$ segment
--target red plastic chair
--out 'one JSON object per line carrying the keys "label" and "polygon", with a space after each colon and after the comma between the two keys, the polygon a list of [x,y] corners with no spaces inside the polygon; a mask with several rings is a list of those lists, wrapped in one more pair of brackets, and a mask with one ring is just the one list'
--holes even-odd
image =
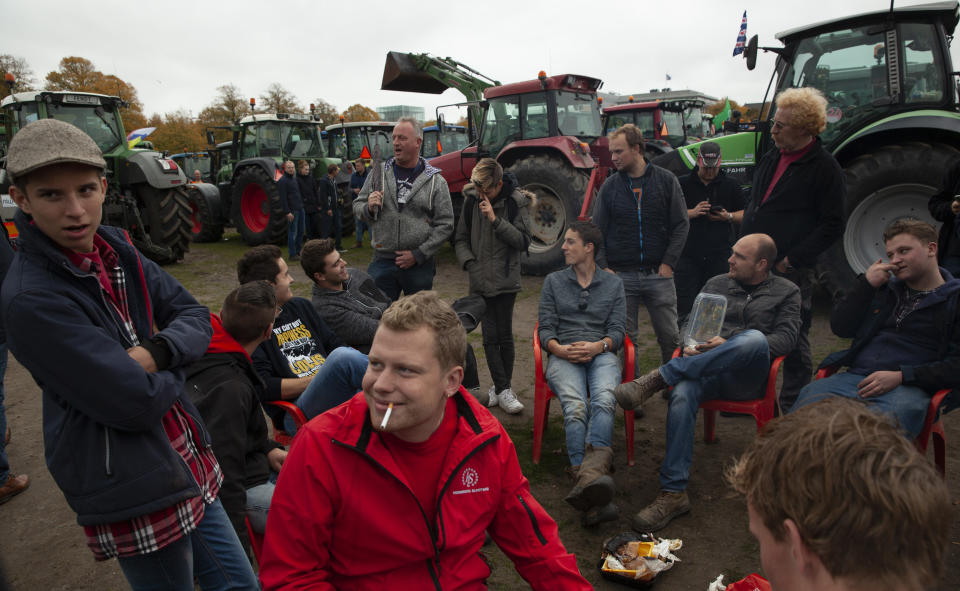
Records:
{"label": "red plastic chair", "polygon": [[[533,337],[534,359],[535,369],[533,463],[538,464],[541,456],[543,435],[546,429],[549,412],[550,398],[557,396],[549,387],[545,378],[543,362],[543,355],[538,333],[539,323],[534,326]],[[623,382],[633,381],[634,377],[634,367],[635,351],[634,346],[628,335],[624,335],[624,373]],[[628,454],[628,462],[629,466],[634,466],[634,432],[629,428],[626,432],[626,439]],[[631,426],[634,418],[634,411],[625,411],[625,419]]]}
{"label": "red plastic chair", "polygon": [[[715,427],[717,411],[728,412],[753,416],[756,422],[758,432],[762,429],[763,425],[773,419],[777,400],[776,378],[780,367],[786,356],[779,356],[773,360],[769,372],[764,397],[759,399],[742,401],[720,400],[708,400],[700,404],[699,408],[704,410],[704,439],[706,443],[716,443]],[[634,428],[632,412],[626,428],[631,440]],[[676,358],[681,354],[681,348],[677,348],[671,357]]]}
{"label": "red plastic chair", "polygon": [[[307,422],[307,420],[301,409],[294,404],[286,401],[278,400],[276,401],[268,401],[266,404],[272,405],[281,408],[287,413],[291,415],[298,430]],[[294,437],[275,425],[274,434],[274,440],[284,446],[290,446]]]}
{"label": "red plastic chair", "polygon": [[[940,407],[943,401],[950,392],[950,389],[940,389],[931,398],[925,418],[923,428],[914,441],[914,445],[925,456],[930,436],[933,435],[935,465],[945,479],[945,433],[940,415]],[[840,369],[834,365],[819,369],[814,379],[818,380],[834,374]]]}
{"label": "red plastic chair", "polygon": [[258,565],[260,565],[264,539],[264,535],[255,532],[252,528],[249,518],[245,516],[245,523],[252,550],[257,561]]}

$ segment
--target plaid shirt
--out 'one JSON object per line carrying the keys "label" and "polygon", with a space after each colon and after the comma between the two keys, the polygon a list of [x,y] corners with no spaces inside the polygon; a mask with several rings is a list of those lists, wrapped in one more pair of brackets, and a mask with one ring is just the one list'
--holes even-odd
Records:
{"label": "plaid shirt", "polygon": [[[156,551],[192,532],[203,518],[205,507],[216,499],[222,479],[222,474],[212,449],[203,447],[202,434],[197,424],[183,409],[177,401],[163,417],[161,422],[171,445],[187,465],[200,488],[200,494],[170,507],[125,521],[84,527],[88,545],[97,560],[140,555]],[[95,252],[81,254],[70,251],[63,251],[80,271],[92,273],[97,276],[106,299],[121,320],[130,342],[140,344],[129,313],[124,270],[120,267],[118,255],[99,235],[95,235]]]}

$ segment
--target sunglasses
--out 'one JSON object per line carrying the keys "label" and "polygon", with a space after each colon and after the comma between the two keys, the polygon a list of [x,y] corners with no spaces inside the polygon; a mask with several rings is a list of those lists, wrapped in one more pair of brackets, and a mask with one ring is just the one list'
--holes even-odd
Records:
{"label": "sunglasses", "polygon": [[579,298],[578,307],[579,311],[583,311],[587,308],[589,295],[589,291],[585,289],[581,291]]}

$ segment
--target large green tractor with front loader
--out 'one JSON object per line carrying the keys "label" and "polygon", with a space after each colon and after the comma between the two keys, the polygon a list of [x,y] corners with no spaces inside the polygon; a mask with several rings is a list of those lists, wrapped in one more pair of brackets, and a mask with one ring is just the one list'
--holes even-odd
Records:
{"label": "large green tractor with front loader", "polygon": [[[172,263],[182,259],[190,244],[190,191],[185,175],[176,163],[153,150],[129,147],[119,109],[126,104],[120,97],[77,92],[30,91],[12,94],[4,98],[0,105],[5,117],[5,135],[11,138],[28,123],[43,118],[53,118],[71,123],[90,135],[100,147],[107,165],[108,190],[103,207],[103,224],[120,227],[128,231],[135,246],[144,254],[160,264]],[[0,184],[7,186],[9,181],[5,179]]]}
{"label": "large green tractor with front loader", "polygon": [[[930,196],[937,191],[947,169],[960,158],[960,113],[955,76],[950,57],[950,45],[960,14],[956,0],[867,13],[785,31],[777,35],[784,47],[762,48],[776,53],[776,92],[795,87],[815,87],[823,92],[828,101],[827,128],[820,136],[826,149],[832,152],[844,169],[847,187],[844,237],[823,254],[818,265],[820,283],[834,294],[851,286],[855,276],[886,254],[881,234],[885,226],[896,219],[910,215],[934,223],[927,206]],[[722,145],[723,167],[749,187],[756,162],[773,146],[770,134],[775,105],[763,120],[740,124],[741,132],[710,139]],[[700,144],[684,146],[653,161],[679,174],[687,174],[695,165]],[[745,58],[750,69],[756,64],[757,40],[755,36],[748,44]]]}

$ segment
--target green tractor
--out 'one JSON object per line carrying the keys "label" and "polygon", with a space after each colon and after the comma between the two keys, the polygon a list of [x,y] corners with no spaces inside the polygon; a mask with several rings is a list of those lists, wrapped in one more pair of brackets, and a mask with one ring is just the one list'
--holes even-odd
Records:
{"label": "green tractor", "polygon": [[[947,169],[960,158],[960,110],[949,48],[960,15],[957,0],[866,13],[786,31],[777,35],[784,47],[762,49],[777,53],[776,92],[795,87],[814,87],[822,91],[828,101],[827,128],[820,136],[826,149],[832,152],[845,171],[847,192],[844,210],[846,220],[844,237],[825,252],[818,264],[820,283],[834,295],[851,287],[856,275],[885,255],[881,232],[889,222],[908,215],[934,223],[927,206],[929,197],[937,191]],[[723,147],[723,167],[749,187],[756,161],[773,146],[770,133],[775,107],[771,107],[764,120],[738,124],[737,133],[711,139]],[[695,165],[700,144],[693,144],[653,160],[678,174],[687,174]],[[749,41],[745,57],[750,70],[757,60],[757,36]]]}
{"label": "green tractor", "polygon": [[[225,144],[217,144],[217,178],[220,198],[218,207],[210,207],[211,211],[219,211],[219,221],[223,224],[230,219],[246,244],[253,246],[266,243],[280,243],[286,239],[287,221],[280,204],[277,182],[281,177],[283,161],[310,161],[313,176],[320,178],[325,175],[328,164],[344,165],[340,159],[326,157],[317,120],[313,115],[276,113],[272,114],[255,114],[244,117],[232,128],[233,138],[227,157]],[[207,130],[207,138],[211,146],[215,145],[213,131]]]}
{"label": "green tractor", "polygon": [[189,247],[191,236],[189,193],[186,176],[176,163],[155,151],[138,147],[129,147],[119,109],[126,104],[120,97],[77,92],[32,91],[12,94],[4,98],[0,106],[6,118],[5,134],[11,138],[28,123],[43,118],[53,118],[73,124],[91,136],[100,147],[107,164],[108,189],[103,208],[102,223],[127,229],[136,247],[145,255],[162,265],[181,260]]}

